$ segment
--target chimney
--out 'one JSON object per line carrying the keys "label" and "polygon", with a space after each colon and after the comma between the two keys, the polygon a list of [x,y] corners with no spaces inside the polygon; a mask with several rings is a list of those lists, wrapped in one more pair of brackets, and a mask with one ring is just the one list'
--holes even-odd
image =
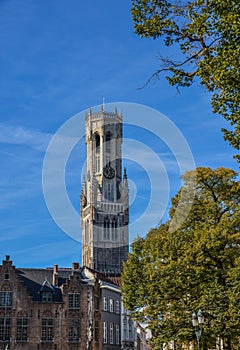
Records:
{"label": "chimney", "polygon": [[73,262],[72,265],[72,269],[73,271],[78,270],[79,270],[80,266],[78,262]]}
{"label": "chimney", "polygon": [[53,284],[54,286],[58,286],[58,266],[59,265],[55,264],[53,270]]}
{"label": "chimney", "polygon": [[10,255],[6,255],[5,260],[2,261],[3,264],[10,266],[12,266],[12,261],[10,259]]}

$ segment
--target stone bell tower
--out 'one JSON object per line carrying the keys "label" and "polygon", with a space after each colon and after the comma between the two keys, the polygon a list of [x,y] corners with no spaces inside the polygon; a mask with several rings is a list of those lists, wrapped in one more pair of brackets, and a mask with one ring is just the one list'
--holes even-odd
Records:
{"label": "stone bell tower", "polygon": [[94,113],[90,110],[86,117],[86,139],[87,155],[86,178],[82,181],[81,202],[82,251],[82,264],[89,267],[111,276],[120,276],[122,269],[122,263],[127,260],[129,248],[128,228],[129,218],[129,194],[126,168],[122,173],[122,115],[118,115],[116,108],[113,112],[106,112],[103,105],[101,111]]}

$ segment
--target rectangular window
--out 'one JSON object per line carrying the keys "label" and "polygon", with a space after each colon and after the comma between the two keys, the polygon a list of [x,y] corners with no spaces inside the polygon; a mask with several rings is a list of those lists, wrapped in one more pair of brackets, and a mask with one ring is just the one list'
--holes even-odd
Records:
{"label": "rectangular window", "polygon": [[95,321],[95,339],[98,343],[99,339],[99,321]]}
{"label": "rectangular window", "polygon": [[127,339],[127,320],[126,316],[124,316],[123,321],[123,338],[124,340]]}
{"label": "rectangular window", "polygon": [[44,291],[46,292],[42,292],[42,302],[44,303],[48,303],[53,301],[53,296],[52,292],[48,292]]}
{"label": "rectangular window", "polygon": [[99,297],[95,297],[94,301],[95,309],[95,310],[99,310]]}
{"label": "rectangular window", "polygon": [[70,293],[69,295],[68,293],[69,304],[69,308],[72,309],[76,309],[80,308],[80,294],[78,293]]}
{"label": "rectangular window", "polygon": [[116,324],[116,344],[119,345],[120,343],[120,337],[119,326],[120,325]]}
{"label": "rectangular window", "polygon": [[128,328],[129,334],[129,339],[132,340],[132,334],[133,336],[132,331],[132,322],[130,318],[129,321],[129,330]]}
{"label": "rectangular window", "polygon": [[120,305],[118,300],[116,300],[115,303],[115,311],[118,315],[120,312]]}
{"label": "rectangular window", "polygon": [[19,342],[24,342],[28,340],[28,318],[24,317],[20,317],[18,318],[17,319],[17,334],[16,341]]}
{"label": "rectangular window", "polygon": [[110,323],[110,344],[113,344],[113,323]]}
{"label": "rectangular window", "polygon": [[103,310],[106,311],[108,310],[107,299],[107,297],[104,297],[103,300]]}
{"label": "rectangular window", "polygon": [[11,336],[11,320],[10,318],[2,317],[4,318],[0,318],[0,341],[9,341]]}
{"label": "rectangular window", "polygon": [[71,342],[79,342],[80,340],[80,323],[78,318],[73,318],[75,319],[69,319],[69,326],[68,341]]}
{"label": "rectangular window", "polygon": [[110,299],[109,302],[109,311],[112,312],[114,311],[114,304],[113,299]]}
{"label": "rectangular window", "polygon": [[42,319],[42,336],[41,338],[43,342],[52,342],[53,340],[53,333],[54,335],[53,328],[53,319],[51,318],[46,318]]}
{"label": "rectangular window", "polygon": [[0,294],[0,307],[11,307],[12,305],[12,292],[8,291],[1,291]]}
{"label": "rectangular window", "polygon": [[103,322],[103,343],[107,343],[107,322]]}

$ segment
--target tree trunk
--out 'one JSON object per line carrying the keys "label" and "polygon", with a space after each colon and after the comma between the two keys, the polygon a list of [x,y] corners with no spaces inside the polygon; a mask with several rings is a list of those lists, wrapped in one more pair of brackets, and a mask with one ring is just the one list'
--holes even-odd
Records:
{"label": "tree trunk", "polygon": [[223,339],[218,337],[216,340],[216,349],[219,350],[223,350]]}

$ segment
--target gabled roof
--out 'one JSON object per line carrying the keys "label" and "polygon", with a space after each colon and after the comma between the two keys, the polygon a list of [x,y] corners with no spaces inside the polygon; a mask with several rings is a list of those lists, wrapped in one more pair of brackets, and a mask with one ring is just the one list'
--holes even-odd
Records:
{"label": "gabled roof", "polygon": [[[34,302],[35,301],[41,302],[41,292],[46,291],[50,291],[54,293],[53,302],[62,302],[62,295],[60,287],[68,281],[73,272],[71,268],[58,268],[58,285],[56,286],[51,283],[53,279],[53,268],[22,268],[15,270],[26,287],[29,293],[32,297]],[[78,276],[82,279],[82,274],[81,270],[78,270],[73,273]],[[88,282],[82,281],[83,284],[86,284]]]}
{"label": "gabled roof", "polygon": [[54,302],[62,302],[61,290],[58,286],[54,286],[48,281],[53,279],[52,278],[53,274],[52,271],[48,271],[47,269],[24,268],[22,269],[16,269],[16,271],[22,281],[26,287],[28,292],[32,297],[33,301],[36,301],[41,302],[41,292],[44,291],[50,291],[54,293]]}
{"label": "gabled roof", "polygon": [[[88,267],[80,267],[79,263],[73,263],[71,268],[59,268],[58,265],[54,265],[54,267],[48,268],[17,268],[13,267],[20,280],[26,288],[28,293],[32,298],[32,300],[38,302],[47,302],[48,297],[43,301],[42,298],[42,292],[53,292],[53,302],[62,302],[62,290],[61,286],[67,285],[69,281],[73,278],[77,280],[83,285],[93,285],[96,279],[100,281],[101,286],[112,288],[116,287],[119,291],[120,281],[120,277],[109,277],[104,274],[92,269]],[[3,264],[12,266],[12,261],[10,260],[10,256],[6,256],[6,260],[3,260]]]}
{"label": "gabled roof", "polygon": [[54,286],[46,279],[48,278],[46,278],[41,286],[40,290],[38,291],[41,292],[52,292],[54,293],[55,291]]}

